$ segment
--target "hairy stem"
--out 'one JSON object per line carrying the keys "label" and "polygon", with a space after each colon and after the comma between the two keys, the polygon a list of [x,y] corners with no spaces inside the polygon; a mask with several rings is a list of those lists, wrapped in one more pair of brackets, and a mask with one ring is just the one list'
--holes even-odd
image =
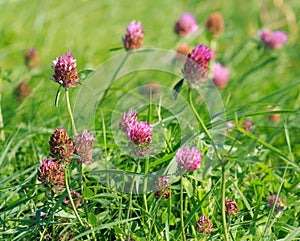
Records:
{"label": "hairy stem", "polygon": [[77,133],[76,128],[72,112],[70,104],[69,95],[68,89],[66,87],[65,91],[65,95],[66,97],[67,107],[68,111],[72,126],[74,134],[75,136]]}
{"label": "hairy stem", "polygon": [[72,207],[75,214],[75,215],[80,223],[82,227],[86,227],[85,226],[83,222],[78,213],[73,200],[70,189],[69,185],[68,168],[66,168],[65,171],[65,184],[66,188],[70,201]]}

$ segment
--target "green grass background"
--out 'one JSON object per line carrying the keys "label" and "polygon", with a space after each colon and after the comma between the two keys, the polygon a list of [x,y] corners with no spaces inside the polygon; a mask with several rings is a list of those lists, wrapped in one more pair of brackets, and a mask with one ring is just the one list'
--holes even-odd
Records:
{"label": "green grass background", "polygon": [[[39,160],[48,155],[48,138],[58,125],[68,126],[67,116],[63,103],[57,109],[53,104],[58,85],[49,79],[52,75],[51,61],[70,49],[77,61],[79,70],[88,68],[95,69],[103,63],[125,50],[109,51],[113,48],[122,47],[121,38],[125,33],[126,27],[132,19],[141,20],[145,33],[143,46],[171,50],[175,50],[179,42],[188,42],[192,47],[201,43],[208,44],[205,32],[205,22],[210,13],[217,11],[221,12],[225,21],[225,33],[217,39],[217,60],[231,69],[229,87],[220,91],[229,119],[235,120],[236,115],[242,118],[246,115],[251,116],[255,126],[253,136],[243,136],[235,146],[238,150],[231,158],[232,162],[228,168],[227,196],[236,199],[241,211],[239,215],[231,224],[232,238],[236,240],[258,240],[268,219],[267,197],[282,188],[281,197],[287,208],[282,217],[272,219],[271,234],[263,239],[268,240],[284,239],[287,235],[296,233],[294,239],[299,232],[300,205],[299,166],[300,81],[299,76],[300,53],[299,22],[300,2],[296,0],[252,1],[241,0],[215,1],[107,1],[55,1],[21,0],[10,1],[0,0],[0,57],[1,77],[0,90],[2,97],[1,105],[7,142],[0,143],[0,218],[0,233],[5,239],[25,240],[36,235],[31,228],[29,218],[41,204],[43,187],[37,186],[36,175]],[[220,240],[222,227],[218,209],[219,189],[214,186],[219,180],[220,169],[216,168],[211,177],[201,179],[201,191],[190,202],[190,209],[186,211],[197,216],[201,213],[211,216],[215,229],[210,239]],[[120,197],[124,198],[124,203],[129,202],[122,194],[114,193],[116,200],[110,197],[110,191],[90,181],[94,195],[105,192],[102,198],[91,198],[91,209],[97,216],[96,227],[103,225],[104,234],[99,236],[99,240],[112,240],[116,233],[123,235],[115,221]],[[29,97],[21,104],[17,102],[14,92],[17,85],[23,80],[28,72],[24,64],[23,54],[27,48],[35,47],[39,53],[41,61],[40,68],[33,71],[29,84],[33,91]],[[256,32],[262,28],[281,29],[287,32],[289,41],[282,49],[271,51],[262,56],[262,49],[257,49],[259,40]],[[187,38],[178,38],[173,31],[174,23],[184,11],[192,12],[199,24],[200,30],[198,35]],[[143,220],[133,224],[131,231],[141,240],[162,240],[158,231],[151,233],[147,227],[147,219],[142,211],[135,211],[135,216]],[[271,123],[268,118],[267,106],[280,106],[281,120],[276,124]],[[163,230],[166,212],[151,204],[158,221],[157,230]],[[170,238],[175,240],[180,229],[177,218],[172,215],[170,227]],[[186,229],[191,240],[207,239],[207,236],[195,236],[194,223]],[[102,128],[99,132],[99,146],[103,147],[105,141]],[[200,203],[202,207],[198,214],[191,209]],[[153,77],[157,79],[169,77],[157,72]],[[137,210],[141,202],[137,196],[134,200]],[[9,72],[10,83],[4,80],[5,72]],[[114,160],[111,153],[115,149],[112,142],[112,148],[107,156]],[[153,196],[148,196],[149,203],[153,202]],[[210,199],[203,198],[209,191]],[[81,232],[75,228],[75,237]],[[199,106],[199,110],[204,110],[205,106]],[[194,215],[191,223],[197,221]],[[287,157],[290,163],[286,162],[283,157]],[[166,202],[161,207],[171,205]],[[177,194],[172,201],[178,200]],[[179,210],[174,210],[174,216]],[[145,232],[138,232],[141,228]]]}

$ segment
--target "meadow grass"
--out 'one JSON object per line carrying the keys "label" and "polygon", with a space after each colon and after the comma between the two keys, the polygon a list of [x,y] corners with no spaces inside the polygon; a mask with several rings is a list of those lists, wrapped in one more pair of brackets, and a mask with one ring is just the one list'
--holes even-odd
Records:
{"label": "meadow grass", "polygon": [[[299,63],[299,21],[297,14],[300,10],[300,3],[296,1],[223,1],[218,2],[204,1],[68,1],[9,1],[1,0],[0,5],[0,118],[0,208],[0,240],[250,240],[298,240],[300,236],[300,215],[299,116],[300,100]],[[55,101],[58,85],[50,80],[53,74],[51,61],[70,49],[77,61],[77,70],[94,70],[83,86],[69,89],[70,103],[78,129],[91,128],[97,140],[94,144],[93,164],[82,166],[73,161],[65,168],[66,187],[56,194],[37,180],[40,161],[49,156],[49,138],[56,128],[63,125],[71,138],[75,138],[63,88],[56,108]],[[188,43],[192,49],[198,44],[210,45],[216,52],[215,60],[230,68],[230,81],[224,90],[206,85],[190,90],[185,80],[178,100],[168,99],[167,95],[172,96],[172,88],[182,77],[183,62],[174,60],[175,50],[179,43]],[[147,159],[130,158],[125,135],[116,131],[123,113],[131,108],[137,108],[139,121],[147,121],[153,125],[153,152]],[[177,149],[188,144],[198,148],[202,153],[203,157],[200,169],[180,175],[173,164]],[[125,35],[126,27],[133,19],[140,20],[145,31],[142,49],[126,55],[120,38]],[[290,40],[280,49],[271,50],[264,48],[257,34],[262,28],[279,29],[286,31]],[[185,10],[192,13],[199,24],[198,34],[186,38],[178,37],[173,30],[174,24]],[[225,32],[210,42],[205,26],[206,18],[214,11],[222,12],[225,22]],[[157,197],[152,180],[172,172],[167,198],[162,195]],[[24,65],[24,52],[34,46],[40,55],[40,67],[30,70]],[[203,234],[197,230],[196,223],[202,215],[208,216],[214,228],[210,234]],[[21,103],[16,99],[16,88],[24,79],[28,82],[31,92]],[[224,199],[235,200],[239,211],[234,215],[226,215],[224,207]],[[80,193],[80,207],[70,203],[70,189]],[[283,202],[280,208],[270,207],[268,201],[273,193]],[[158,95],[146,93],[148,82],[158,83]],[[242,124],[247,117],[252,120],[253,126],[251,131],[246,131]],[[225,132],[227,120],[235,124],[231,133]],[[97,106],[88,105],[83,109],[77,108],[89,100]],[[91,96],[98,87],[102,95]],[[93,110],[91,116],[85,110]]]}

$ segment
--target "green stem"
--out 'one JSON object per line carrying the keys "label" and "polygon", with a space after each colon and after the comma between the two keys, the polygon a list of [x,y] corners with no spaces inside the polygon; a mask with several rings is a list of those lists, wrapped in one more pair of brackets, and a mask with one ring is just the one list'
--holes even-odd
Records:
{"label": "green stem", "polygon": [[1,107],[1,92],[0,94],[0,140],[4,142],[5,141],[5,137],[4,128],[3,130],[4,126],[2,114]]}
{"label": "green stem", "polygon": [[[136,175],[134,175],[132,179],[132,183],[130,188],[130,192],[129,201],[127,213],[126,218],[129,219],[130,217],[131,210],[132,206],[132,197],[133,189],[135,182]],[[130,238],[130,224],[128,221],[128,238],[127,240],[131,239]]]}
{"label": "green stem", "polygon": [[68,111],[70,118],[74,134],[75,136],[77,133],[74,120],[70,104],[69,95],[68,89],[66,87],[65,92],[66,99]]}
{"label": "green stem", "polygon": [[77,217],[78,221],[80,222],[81,226],[85,227],[84,223],[83,222],[78,213],[73,200],[69,186],[68,168],[66,168],[65,171],[65,184],[66,188],[70,201],[72,207],[76,217]]}
{"label": "green stem", "polygon": [[181,225],[183,240],[186,241],[185,230],[184,225],[183,210],[183,180],[181,176],[180,185],[180,213]]}
{"label": "green stem", "polygon": [[226,184],[226,180],[225,165],[222,165],[222,184],[221,205],[222,219],[223,227],[224,231],[225,241],[229,241],[229,237],[228,233],[226,217],[225,206],[225,196]]}
{"label": "green stem", "polygon": [[191,87],[189,87],[188,92],[189,99],[189,103],[199,123],[207,136],[210,140],[213,148],[216,154],[219,161],[222,159],[219,154],[217,148],[214,143],[211,136],[202,119],[198,113],[193,103],[192,96],[192,91]]}

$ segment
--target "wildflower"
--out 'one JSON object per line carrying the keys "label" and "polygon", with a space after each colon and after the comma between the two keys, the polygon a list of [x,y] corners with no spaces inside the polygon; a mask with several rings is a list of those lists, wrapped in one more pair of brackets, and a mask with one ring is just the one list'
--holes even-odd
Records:
{"label": "wildflower", "polygon": [[178,164],[178,167],[180,171],[185,171],[196,170],[199,168],[202,161],[202,153],[198,151],[199,150],[195,147],[191,147],[193,148],[191,150],[188,146],[184,149],[179,148],[177,151],[176,156],[176,160]]}
{"label": "wildflower", "polygon": [[75,142],[75,154],[79,156],[78,163],[82,163],[89,164],[93,162],[92,157],[92,143],[97,140],[96,139],[88,130],[83,130],[82,133],[76,135]]}
{"label": "wildflower", "polygon": [[79,78],[77,71],[76,65],[76,61],[77,60],[73,59],[73,55],[68,51],[65,56],[61,56],[53,61],[53,64],[52,69],[54,70],[54,74],[52,80],[58,83],[64,87],[67,88],[72,87],[76,87],[77,84],[81,83],[81,81]]}
{"label": "wildflower", "polygon": [[269,206],[271,209],[274,205],[274,203],[276,205],[275,208],[281,208],[279,207],[283,206],[282,202],[279,196],[278,197],[276,204],[275,203],[276,197],[277,195],[276,194],[272,194],[268,201]]}
{"label": "wildflower", "polygon": [[223,67],[220,63],[216,62],[213,67],[212,81],[213,81],[216,86],[222,89],[226,87],[227,83],[229,80],[229,69],[225,67]]}
{"label": "wildflower", "polygon": [[15,91],[16,97],[19,103],[22,103],[26,98],[32,91],[32,89],[28,86],[28,82],[26,81],[22,81],[22,82],[18,84]]}
{"label": "wildflower", "polygon": [[137,122],[137,116],[136,111],[132,112],[132,110],[129,110],[126,114],[126,112],[123,113],[122,120],[119,125],[119,129],[122,131],[126,132],[127,130],[128,125],[132,123],[133,122]]}
{"label": "wildflower", "polygon": [[283,31],[279,30],[277,31],[273,31],[273,32],[267,29],[262,29],[264,30],[259,31],[258,35],[266,46],[267,46],[271,49],[278,49],[282,47],[287,41],[288,39],[287,34]]}
{"label": "wildflower", "polygon": [[234,125],[232,121],[228,121],[227,123],[226,121],[227,130],[227,134],[229,134],[233,131]]}
{"label": "wildflower", "polygon": [[41,160],[40,165],[40,167],[38,171],[38,180],[46,186],[50,185],[53,189],[58,190],[62,190],[64,187],[64,169],[60,162],[57,162],[52,159],[52,157],[49,158],[44,158],[44,159],[43,163]]}
{"label": "wildflower", "polygon": [[142,41],[144,36],[144,32],[142,29],[142,25],[140,21],[136,23],[136,22],[134,19],[127,27],[125,37],[122,37],[122,41],[125,49],[128,51],[128,50],[132,50],[140,48],[142,45]]}
{"label": "wildflower", "polygon": [[30,48],[32,49],[29,49],[25,52],[24,57],[24,62],[26,66],[27,66],[29,70],[39,67],[40,63],[40,59],[37,51],[35,48]]}
{"label": "wildflower", "polygon": [[175,33],[179,35],[180,36],[184,36],[192,34],[194,34],[198,31],[198,27],[197,23],[195,19],[191,13],[183,13],[181,17],[175,24],[174,29]]}
{"label": "wildflower", "polygon": [[169,183],[168,181],[169,177],[167,176],[162,176],[158,178],[155,183],[155,197],[158,198],[161,196],[166,199],[169,198],[170,194]]}
{"label": "wildflower", "polygon": [[208,18],[206,22],[206,27],[213,35],[217,35],[223,33],[224,31],[224,22],[223,17],[220,13],[216,12],[214,13],[212,13]]}
{"label": "wildflower", "polygon": [[284,210],[286,210],[286,208],[283,204],[279,196],[278,196],[276,204],[275,203],[275,202],[277,196],[276,194],[272,194],[268,201],[269,206],[271,209],[275,205],[274,211],[276,215],[276,217],[281,217],[283,213]]}
{"label": "wildflower", "polygon": [[204,214],[203,217],[202,215],[196,223],[196,226],[199,232],[205,234],[210,234],[213,230],[213,225],[208,218]]}
{"label": "wildflower", "polygon": [[75,149],[75,147],[73,143],[71,138],[69,138],[67,133],[65,129],[61,128],[57,128],[51,136],[49,143],[50,145],[50,150],[51,156],[56,158],[59,160],[64,160],[68,162],[69,162],[71,157],[73,156]]}
{"label": "wildflower", "polygon": [[228,200],[225,201],[225,210],[228,215],[230,215],[238,213],[238,207],[235,201],[233,200],[228,199]]}
{"label": "wildflower", "polygon": [[197,45],[187,57],[184,67],[183,71],[184,79],[186,79],[190,84],[194,83],[198,81],[205,81],[208,70],[208,64],[209,62],[214,56],[213,52],[207,46],[200,44],[202,45]]}
{"label": "wildflower", "polygon": [[134,144],[139,145],[150,144],[152,141],[152,126],[146,122],[141,121],[143,122],[132,121],[128,126],[127,129],[127,136]]}
{"label": "wildflower", "polygon": [[[82,195],[74,191],[72,191],[71,194],[71,196],[74,202],[75,207],[78,208],[81,204],[80,200],[82,197]],[[63,203],[69,206],[70,204],[70,200],[69,196],[66,196],[63,201]]]}
{"label": "wildflower", "polygon": [[185,61],[187,56],[190,52],[190,46],[188,44],[182,43],[177,47],[176,51],[177,51],[176,59],[178,59],[178,60],[183,62]]}
{"label": "wildflower", "polygon": [[246,130],[247,132],[251,132],[253,127],[253,123],[249,118],[245,118],[242,124],[242,128]]}

